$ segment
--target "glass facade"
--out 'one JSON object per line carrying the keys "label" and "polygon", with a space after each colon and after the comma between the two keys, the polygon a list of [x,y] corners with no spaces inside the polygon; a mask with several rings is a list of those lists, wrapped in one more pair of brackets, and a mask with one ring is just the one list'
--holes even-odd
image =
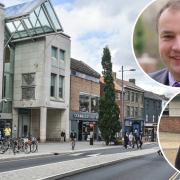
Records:
{"label": "glass facade", "polygon": [[35,1],[25,3],[7,8],[5,10],[6,21],[5,28],[6,32],[6,36],[5,40],[7,45],[9,41],[19,39],[26,37],[31,37],[47,33],[55,32],[63,30],[57,16],[56,15],[50,1],[46,1],[40,5],[39,6],[40,1],[38,0],[33,0]]}

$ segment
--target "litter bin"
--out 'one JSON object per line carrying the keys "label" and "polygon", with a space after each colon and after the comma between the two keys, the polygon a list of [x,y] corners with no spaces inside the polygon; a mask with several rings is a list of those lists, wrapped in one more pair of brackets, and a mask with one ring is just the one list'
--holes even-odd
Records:
{"label": "litter bin", "polygon": [[91,136],[90,141],[90,145],[93,145],[93,138]]}

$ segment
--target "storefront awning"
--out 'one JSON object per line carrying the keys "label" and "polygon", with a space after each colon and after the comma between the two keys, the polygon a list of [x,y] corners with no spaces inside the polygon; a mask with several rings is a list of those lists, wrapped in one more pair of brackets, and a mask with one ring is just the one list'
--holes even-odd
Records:
{"label": "storefront awning", "polygon": [[6,8],[5,11],[5,45],[14,40],[20,39],[28,37],[33,37],[45,34],[61,31],[63,31],[63,29],[55,12],[50,0],[34,0],[26,3],[21,4]]}

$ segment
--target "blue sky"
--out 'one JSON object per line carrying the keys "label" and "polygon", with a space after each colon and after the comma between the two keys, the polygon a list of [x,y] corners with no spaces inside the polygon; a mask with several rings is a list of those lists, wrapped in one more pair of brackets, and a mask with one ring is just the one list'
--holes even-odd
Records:
{"label": "blue sky", "polygon": [[[101,60],[103,49],[107,44],[110,49],[112,57],[113,71],[117,72],[117,77],[121,79],[121,73],[117,71],[120,71],[122,64],[125,69],[134,68],[136,69],[136,72],[125,72],[124,77],[127,81],[130,78],[136,78],[137,85],[147,90],[162,94],[164,93],[166,94],[170,93],[171,94],[178,91],[173,88],[165,88],[149,78],[148,76],[144,74],[137,64],[135,60],[131,46],[131,38],[135,22],[139,14],[151,1],[149,0],[139,0],[135,1],[129,0],[97,0],[51,0],[57,14],[63,27],[65,33],[71,37],[71,57],[78,59],[83,61],[100,73],[102,72],[101,64]],[[0,2],[8,6],[13,5],[19,3],[26,2],[26,0],[0,0]]]}

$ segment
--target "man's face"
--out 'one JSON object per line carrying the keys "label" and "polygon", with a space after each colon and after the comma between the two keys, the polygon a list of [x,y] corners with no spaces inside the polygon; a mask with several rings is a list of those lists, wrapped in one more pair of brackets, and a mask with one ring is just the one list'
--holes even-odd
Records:
{"label": "man's face", "polygon": [[180,81],[180,10],[166,9],[161,15],[159,19],[158,27],[159,43],[159,49],[160,55],[165,64],[166,65],[176,81]]}

